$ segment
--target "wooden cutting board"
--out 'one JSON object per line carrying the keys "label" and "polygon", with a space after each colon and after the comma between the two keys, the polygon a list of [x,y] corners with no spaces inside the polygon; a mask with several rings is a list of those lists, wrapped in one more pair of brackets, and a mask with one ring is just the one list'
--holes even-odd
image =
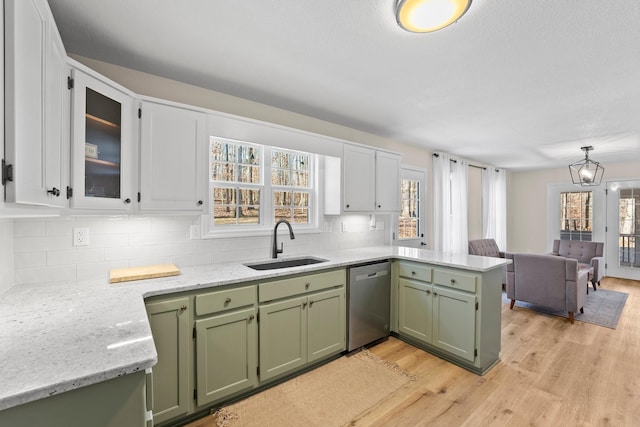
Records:
{"label": "wooden cutting board", "polygon": [[109,283],[118,283],[128,281],[164,277],[180,275],[180,270],[173,264],[164,264],[160,265],[156,265],[118,269],[112,269],[110,272]]}

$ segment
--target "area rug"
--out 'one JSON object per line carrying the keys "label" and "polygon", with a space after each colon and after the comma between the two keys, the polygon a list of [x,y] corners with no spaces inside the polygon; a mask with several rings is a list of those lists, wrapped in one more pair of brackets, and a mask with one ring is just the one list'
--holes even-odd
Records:
{"label": "area rug", "polygon": [[[628,293],[613,291],[599,288],[595,293],[592,289],[587,296],[584,308],[584,313],[577,312],[574,316],[575,320],[615,329],[628,297]],[[516,301],[515,306],[521,307],[548,314],[568,318],[568,312],[563,312],[557,311],[538,305],[520,301]],[[506,293],[503,291],[502,296],[503,303],[509,304],[510,300],[506,297]]]}
{"label": "area rug", "polygon": [[414,381],[415,377],[394,364],[379,358],[367,349],[350,356],[344,356],[321,367],[236,403],[222,408],[212,415],[214,422],[210,425],[222,427],[257,426],[265,427],[300,426],[310,427],[317,426],[328,427],[344,425],[410,381]]}

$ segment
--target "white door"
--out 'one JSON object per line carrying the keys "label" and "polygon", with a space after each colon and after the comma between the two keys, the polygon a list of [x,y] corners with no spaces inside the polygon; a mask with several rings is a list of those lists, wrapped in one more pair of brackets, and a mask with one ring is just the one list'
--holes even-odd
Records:
{"label": "white door", "polygon": [[426,219],[425,215],[426,199],[426,173],[424,169],[420,169],[408,167],[401,168],[401,210],[399,215],[393,214],[393,235],[392,241],[394,246],[400,246],[422,248],[426,248],[426,239],[424,234],[426,229]]}
{"label": "white door", "polygon": [[640,180],[632,181],[607,182],[607,213],[606,262],[606,275],[627,279],[640,280]]}

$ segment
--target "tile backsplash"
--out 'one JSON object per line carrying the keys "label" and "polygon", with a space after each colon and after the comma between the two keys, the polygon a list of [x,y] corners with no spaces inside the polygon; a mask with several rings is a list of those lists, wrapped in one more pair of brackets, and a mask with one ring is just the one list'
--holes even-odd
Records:
{"label": "tile backsplash", "polygon": [[[4,242],[13,233],[11,267],[4,258],[0,267],[0,278],[16,285],[57,281],[91,279],[101,277],[107,278],[110,269],[156,264],[173,263],[180,267],[195,265],[247,260],[269,259],[272,241],[270,236],[212,239],[190,239],[190,225],[200,225],[200,216],[132,216],[76,216],[18,219],[0,222],[0,236]],[[369,231],[369,218],[356,216],[352,217],[333,217],[326,222],[325,232],[308,234],[298,233],[295,240],[290,240],[282,233],[285,250],[284,255],[311,254],[315,251],[333,250],[385,244],[385,231]],[[73,246],[73,228],[88,228],[88,246]],[[343,223],[350,224],[346,229]]]}
{"label": "tile backsplash", "polygon": [[0,218],[0,293],[9,288],[14,283],[14,273],[13,268],[14,260],[13,245],[14,223],[14,219],[4,219]]}

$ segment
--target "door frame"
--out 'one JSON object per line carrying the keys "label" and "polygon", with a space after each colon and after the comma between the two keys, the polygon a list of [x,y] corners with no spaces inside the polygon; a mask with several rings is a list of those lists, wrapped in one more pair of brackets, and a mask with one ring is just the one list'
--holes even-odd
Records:
{"label": "door frame", "polygon": [[640,268],[632,268],[618,267],[619,257],[619,245],[618,241],[619,237],[619,198],[615,196],[618,189],[632,188],[636,188],[640,189],[640,178],[629,179],[610,181],[606,181],[606,228],[605,251],[605,275],[619,278],[635,280],[640,280]]}

